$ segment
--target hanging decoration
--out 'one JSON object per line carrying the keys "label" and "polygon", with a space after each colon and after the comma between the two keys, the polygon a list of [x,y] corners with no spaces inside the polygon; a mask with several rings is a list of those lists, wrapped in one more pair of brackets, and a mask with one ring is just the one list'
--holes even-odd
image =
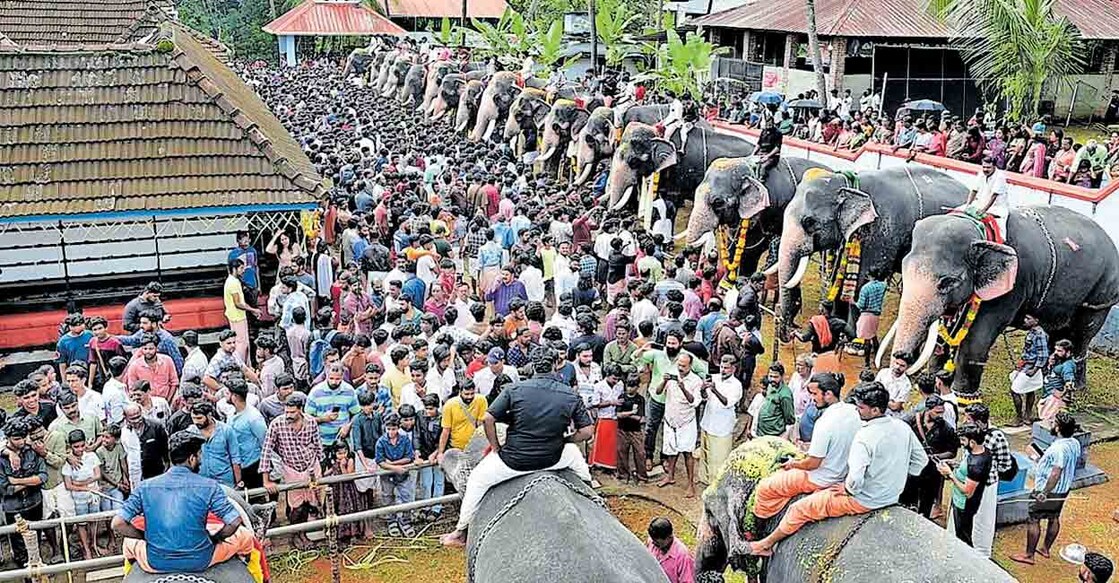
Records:
{"label": "hanging decoration", "polygon": [[731,237],[730,228],[724,225],[719,227],[716,236],[718,247],[719,259],[726,272],[723,283],[732,286],[736,283],[742,258],[746,245],[746,238],[750,224],[750,219],[742,219],[737,230],[737,234],[733,249],[733,259],[730,258],[730,251],[727,246]]}
{"label": "hanging decoration", "polygon": [[942,317],[938,332],[940,353],[947,356],[944,368],[950,372],[955,372],[955,361],[959,346],[967,336],[975,320],[982,301],[977,295],[973,294],[964,308],[949,317]]}
{"label": "hanging decoration", "polygon": [[845,245],[839,263],[836,268],[834,279],[827,293],[827,299],[833,303],[838,299],[843,302],[852,303],[856,300],[857,287],[861,264],[861,240],[856,234]]}

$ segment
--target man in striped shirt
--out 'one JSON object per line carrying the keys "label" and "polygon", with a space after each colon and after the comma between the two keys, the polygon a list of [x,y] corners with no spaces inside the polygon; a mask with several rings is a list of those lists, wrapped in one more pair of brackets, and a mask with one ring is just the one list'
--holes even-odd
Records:
{"label": "man in striped shirt", "polygon": [[343,365],[339,363],[332,363],[327,370],[325,380],[311,389],[304,412],[317,422],[322,446],[331,447],[339,440],[345,440],[350,430],[350,419],[361,410],[353,387],[344,381],[344,372]]}

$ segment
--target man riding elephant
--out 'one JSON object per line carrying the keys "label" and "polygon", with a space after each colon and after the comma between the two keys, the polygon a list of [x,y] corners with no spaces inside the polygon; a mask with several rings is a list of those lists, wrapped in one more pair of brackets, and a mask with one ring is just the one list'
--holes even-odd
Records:
{"label": "man riding elephant", "polygon": [[[197,475],[201,465],[203,438],[197,434],[181,431],[170,436],[169,453],[173,467],[165,474],[143,481],[126,501],[122,510],[112,521],[112,530],[124,538],[123,551],[126,560],[148,573],[199,573],[235,557],[250,555],[254,549],[253,534],[243,522],[241,514],[228,497],[218,482]],[[223,525],[213,534],[206,528],[209,515],[214,515]],[[142,517],[142,529],[133,522]]]}
{"label": "man riding elephant", "polygon": [[808,268],[809,257],[815,252],[838,252],[832,280],[825,299],[835,304],[834,315],[848,320],[850,306],[858,299],[860,290],[873,273],[881,277],[894,273],[910,248],[913,228],[917,221],[928,216],[939,215],[964,202],[968,193],[968,187],[944,173],[929,168],[907,165],[886,170],[855,173],[807,172],[796,193],[785,209],[777,261],[774,265],[780,286],[780,334],[787,342],[800,307],[800,283]]}
{"label": "man riding elephant", "polygon": [[797,192],[797,185],[805,175],[815,172],[831,173],[829,168],[803,158],[787,157],[779,161],[778,166],[768,174],[763,183],[758,177],[759,168],[756,160],[745,158],[721,158],[713,161],[707,169],[703,181],[695,191],[694,205],[684,234],[688,245],[714,244],[719,229],[725,229],[724,239],[719,247],[720,260],[727,271],[727,278],[733,282],[742,274],[753,274],[762,253],[768,248],[767,241],[779,233],[786,207]]}
{"label": "man riding elephant", "polygon": [[1055,206],[1024,206],[1011,210],[1007,218],[1006,241],[991,241],[981,222],[965,213],[934,216],[918,221],[914,229],[912,248],[902,262],[903,285],[898,317],[879,350],[879,359],[895,333],[894,352],[909,362],[911,371],[918,371],[938,352],[934,367],[954,369],[953,391],[963,399],[976,399],[990,348],[1008,326],[1021,326],[1026,313],[1035,314],[1051,338],[1071,340],[1078,363],[1079,381],[1083,384],[1083,364],[1091,340],[1102,326],[1112,306],[1119,302],[1119,254],[1113,241],[1097,222],[1075,211]]}

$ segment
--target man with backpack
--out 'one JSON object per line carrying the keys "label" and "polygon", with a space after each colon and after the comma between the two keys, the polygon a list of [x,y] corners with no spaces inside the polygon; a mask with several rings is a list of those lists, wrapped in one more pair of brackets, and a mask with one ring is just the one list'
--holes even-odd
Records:
{"label": "man with backpack", "polygon": [[332,327],[333,314],[330,308],[322,308],[316,316],[315,329],[311,333],[309,348],[307,354],[309,377],[301,380],[307,383],[316,378],[322,373],[325,367],[325,356],[327,349],[331,348],[331,341],[340,333]]}

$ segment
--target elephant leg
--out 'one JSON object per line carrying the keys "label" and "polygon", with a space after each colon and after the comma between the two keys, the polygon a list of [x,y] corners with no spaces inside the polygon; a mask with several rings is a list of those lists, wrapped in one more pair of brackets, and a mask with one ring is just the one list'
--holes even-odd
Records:
{"label": "elephant leg", "polygon": [[1092,340],[1104,324],[1111,308],[1096,309],[1080,308],[1074,314],[1068,325],[1065,329],[1055,331],[1049,335],[1052,341],[1067,339],[1073,344],[1073,355],[1076,361],[1076,376],[1075,383],[1077,390],[1086,387],[1086,366],[1088,351]]}
{"label": "elephant leg", "polygon": [[[727,565],[728,557],[727,546],[717,526],[714,518],[709,512],[705,511],[698,527],[696,549],[695,569],[697,576],[704,573],[712,573],[720,576],[718,579],[703,579],[707,581],[722,581],[721,576]],[[730,522],[734,522],[735,518],[729,518]]]}
{"label": "elephant leg", "polygon": [[1006,302],[996,306],[989,303],[982,307],[990,311],[981,310],[967,335],[960,345],[955,359],[956,367],[953,389],[957,394],[963,396],[979,394],[980,382],[989,357],[989,353],[995,342],[1011,322],[1018,307],[1018,302]]}
{"label": "elephant leg", "polygon": [[748,239],[746,243],[747,247],[743,254],[739,268],[739,281],[750,276],[757,271],[757,267],[761,257],[767,250],[770,236],[766,235],[762,235],[760,240],[752,243]]}

